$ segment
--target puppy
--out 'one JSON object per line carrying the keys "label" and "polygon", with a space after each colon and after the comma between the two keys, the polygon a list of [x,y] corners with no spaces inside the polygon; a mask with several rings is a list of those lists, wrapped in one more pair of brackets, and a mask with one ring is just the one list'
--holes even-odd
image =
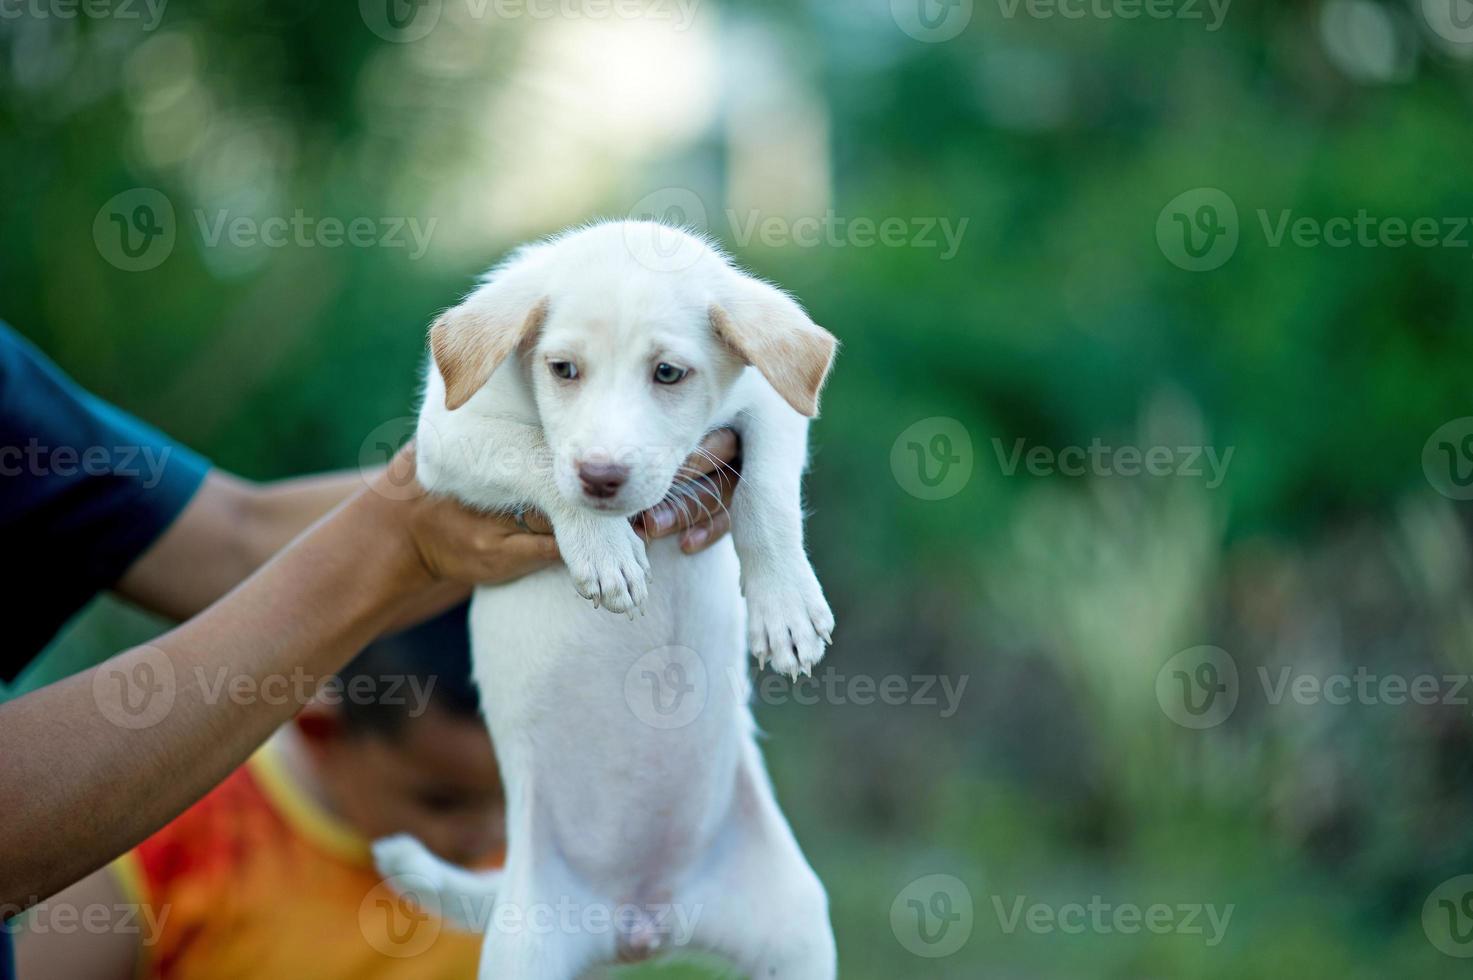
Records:
{"label": "puppy", "polygon": [[[791,678],[812,671],[830,640],[834,619],[804,550],[800,492],[808,432],[837,344],[783,292],[740,271],[712,246],[679,230],[647,222],[611,222],[577,230],[518,251],[430,329],[431,368],[417,432],[418,473],[426,488],[488,511],[542,510],[551,520],[565,565],[475,593],[470,616],[475,672],[505,783],[509,848],[504,870],[481,876],[444,864],[411,838],[389,838],[374,847],[381,872],[438,896],[442,914],[486,929],[481,980],[564,980],[598,963],[645,958],[663,947],[717,951],[755,978],[825,980],[837,972],[826,894],[779,809],[754,738],[743,650]],[[672,494],[680,464],[711,430],[733,426],[742,438],[742,473],[732,503],[732,536],[697,556],[684,556],[672,537],[645,545],[628,519]]]}

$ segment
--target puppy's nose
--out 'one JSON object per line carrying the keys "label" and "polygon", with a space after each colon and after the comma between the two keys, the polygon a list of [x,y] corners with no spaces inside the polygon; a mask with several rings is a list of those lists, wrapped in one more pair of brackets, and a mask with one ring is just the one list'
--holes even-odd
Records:
{"label": "puppy's nose", "polygon": [[585,492],[595,498],[606,499],[614,496],[628,479],[630,470],[627,466],[605,461],[593,461],[580,464],[578,470],[580,481]]}

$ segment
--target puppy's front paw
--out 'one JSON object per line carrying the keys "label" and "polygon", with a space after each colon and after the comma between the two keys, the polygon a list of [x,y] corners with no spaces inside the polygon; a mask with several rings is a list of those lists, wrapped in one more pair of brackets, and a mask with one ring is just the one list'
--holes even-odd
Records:
{"label": "puppy's front paw", "polygon": [[578,592],[594,604],[615,613],[628,613],[643,606],[647,598],[650,569],[644,543],[627,522],[619,518],[580,522],[576,527],[556,529],[559,548]]}
{"label": "puppy's front paw", "polygon": [[799,673],[809,674],[822,657],[826,646],[830,643],[835,621],[817,580],[809,569],[803,581],[787,587],[749,585],[747,598],[749,646],[760,667],[770,662],[774,671],[796,679]]}

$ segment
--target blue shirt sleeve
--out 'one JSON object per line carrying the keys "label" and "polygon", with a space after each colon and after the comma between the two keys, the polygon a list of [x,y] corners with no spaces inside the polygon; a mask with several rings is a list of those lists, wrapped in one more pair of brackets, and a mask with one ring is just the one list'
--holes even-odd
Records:
{"label": "blue shirt sleeve", "polygon": [[0,321],[0,533],[12,572],[0,596],[9,640],[0,647],[0,679],[12,681],[70,617],[99,592],[109,588],[178,516],[201,484],[209,463],[145,424],[81,389],[33,346]]}

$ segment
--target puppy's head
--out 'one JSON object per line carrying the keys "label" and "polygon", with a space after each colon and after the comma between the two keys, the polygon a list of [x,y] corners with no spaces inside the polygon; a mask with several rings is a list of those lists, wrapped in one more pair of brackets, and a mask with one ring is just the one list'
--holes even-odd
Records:
{"label": "puppy's head", "polygon": [[[784,293],[737,270],[714,248],[676,229],[619,221],[586,228],[519,252],[461,304],[443,315],[431,329],[431,351],[444,385],[446,410],[460,411],[499,369],[522,371],[532,388],[561,494],[570,502],[596,512],[629,516],[655,505],[668,491],[683,461],[711,428],[730,420],[717,417],[734,382],[748,366],[755,367],[794,410],[812,417],[837,344]],[[639,235],[669,237],[699,258],[676,274],[641,265],[628,243]]]}

